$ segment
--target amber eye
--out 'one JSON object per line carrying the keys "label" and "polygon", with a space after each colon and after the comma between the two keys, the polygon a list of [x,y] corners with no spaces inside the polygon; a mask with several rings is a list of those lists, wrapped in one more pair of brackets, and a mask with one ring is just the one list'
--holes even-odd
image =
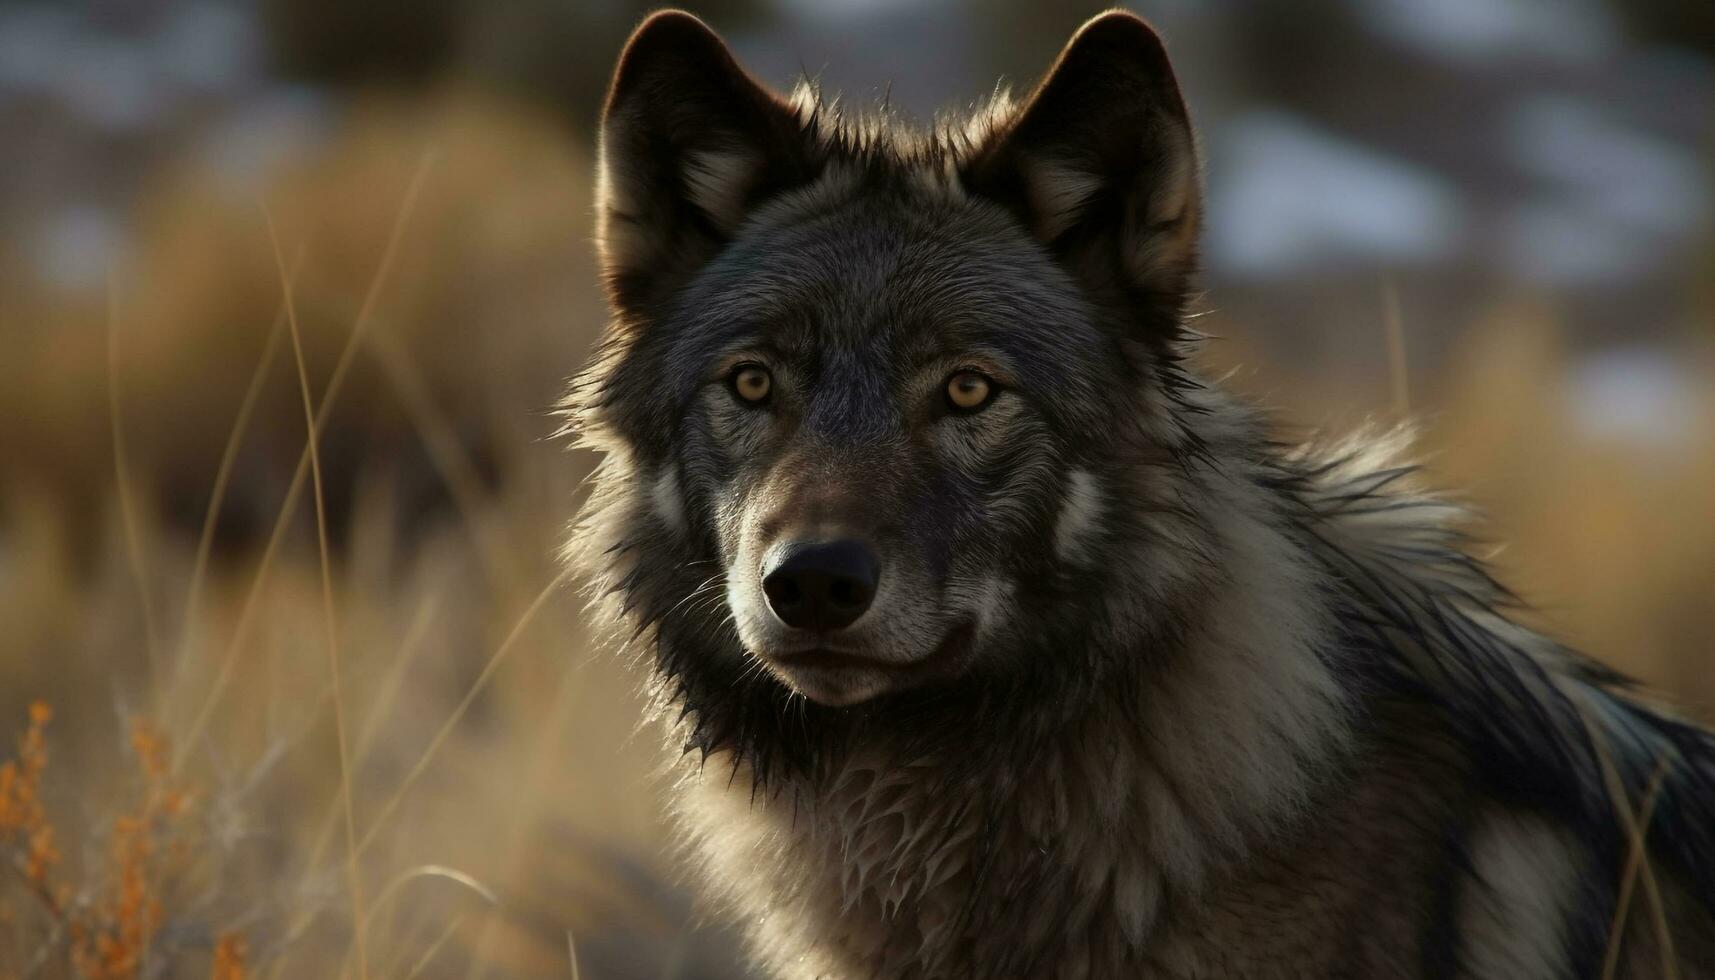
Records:
{"label": "amber eye", "polygon": [[990,379],[979,373],[967,370],[954,373],[948,380],[946,390],[948,400],[952,407],[960,411],[973,411],[982,407],[990,401],[993,395],[994,387]]}
{"label": "amber eye", "polygon": [[770,373],[758,364],[744,364],[737,367],[732,376],[731,383],[733,390],[743,401],[755,404],[759,404],[767,400],[772,390],[772,379]]}

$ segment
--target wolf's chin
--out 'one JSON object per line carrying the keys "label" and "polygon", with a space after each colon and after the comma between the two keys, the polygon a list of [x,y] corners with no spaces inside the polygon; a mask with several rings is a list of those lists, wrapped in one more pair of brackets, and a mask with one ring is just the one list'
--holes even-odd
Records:
{"label": "wolf's chin", "polygon": [[878,658],[840,651],[818,648],[787,654],[771,656],[752,652],[769,665],[772,673],[794,691],[817,703],[832,707],[852,706],[886,693],[951,680],[962,674],[969,665],[975,636],[975,626],[968,622],[954,628],[927,655],[902,661]]}
{"label": "wolf's chin", "polygon": [[794,692],[817,704],[832,708],[849,707],[864,703],[893,689],[894,681],[879,670],[855,667],[781,667],[776,665],[772,669],[775,676]]}

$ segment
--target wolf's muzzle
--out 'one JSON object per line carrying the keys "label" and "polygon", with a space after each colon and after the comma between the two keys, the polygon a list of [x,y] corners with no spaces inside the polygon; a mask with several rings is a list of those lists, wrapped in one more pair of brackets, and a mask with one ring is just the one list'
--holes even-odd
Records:
{"label": "wolf's muzzle", "polygon": [[849,538],[825,542],[794,542],[775,548],[764,564],[762,585],[770,608],[785,626],[823,632],[842,629],[857,621],[870,606],[879,584],[880,570],[875,554],[864,543]]}

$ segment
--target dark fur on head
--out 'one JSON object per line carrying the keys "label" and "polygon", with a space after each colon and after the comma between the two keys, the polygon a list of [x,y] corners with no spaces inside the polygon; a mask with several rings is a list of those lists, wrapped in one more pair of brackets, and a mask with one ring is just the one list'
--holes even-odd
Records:
{"label": "dark fur on head", "polygon": [[[764,782],[779,769],[809,773],[870,724],[929,740],[959,736],[949,718],[1020,717],[1025,706],[1057,705],[1040,724],[1052,729],[1135,664],[1105,662],[1107,651],[1091,649],[1077,669],[1023,658],[1005,671],[895,693],[855,710],[825,708],[793,693],[745,651],[722,603],[718,514],[691,507],[682,534],[647,513],[616,521],[616,512],[635,503],[618,468],[637,480],[683,460],[691,385],[676,316],[743,276],[769,277],[766,255],[748,267],[716,261],[731,246],[835,215],[861,235],[865,219],[892,222],[914,245],[965,248],[976,263],[1011,262],[1011,275],[1043,281],[1044,301],[1025,293],[986,302],[987,312],[1042,316],[1041,324],[1021,323],[1009,339],[1026,370],[1042,370],[1075,351],[1077,373],[1043,380],[1068,388],[1049,423],[1079,431],[1082,452],[1170,467],[1197,466],[1199,443],[1177,420],[1196,410],[1180,397],[1194,385],[1179,363],[1193,336],[1184,324],[1199,216],[1196,160],[1188,117],[1158,39],[1140,20],[1116,14],[1086,28],[1035,92],[1019,106],[1002,94],[970,114],[918,131],[886,113],[853,117],[806,84],[788,101],[746,76],[709,30],[687,15],[665,12],[644,23],[622,56],[606,111],[600,239],[615,322],[592,367],[575,385],[571,403],[579,429],[609,453],[590,538],[617,524],[626,528],[604,546],[603,564],[624,567],[610,582],[687,725],[688,748],[703,754],[730,748]],[[1100,595],[1098,568],[1070,567],[1037,555],[1020,567],[1039,629],[1016,644],[1060,649],[1111,613],[1079,597]],[[940,282],[920,282],[921,304],[986,301],[959,294],[955,270],[936,269]],[[1137,424],[1113,422],[1139,416],[1175,430],[1166,438]],[[1025,464],[1003,452],[997,465],[1064,465],[1060,456]],[[1026,514],[1029,529],[1041,530],[1051,513]],[[1072,308],[1008,310],[1005,301]],[[956,243],[942,228],[976,227]],[[920,273],[906,259],[895,274]]]}

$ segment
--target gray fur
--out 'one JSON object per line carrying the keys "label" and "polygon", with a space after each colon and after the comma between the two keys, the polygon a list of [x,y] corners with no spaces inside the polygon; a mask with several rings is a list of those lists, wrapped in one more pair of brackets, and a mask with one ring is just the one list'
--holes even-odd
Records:
{"label": "gray fur", "polygon": [[[568,553],[590,574],[598,610],[649,673],[660,718],[684,756],[673,767],[677,818],[709,888],[746,929],[757,962],[776,977],[1597,977],[1630,844],[1626,818],[1654,787],[1646,888],[1621,937],[1619,976],[1655,976],[1670,945],[1682,977],[1712,977],[1715,745],[1707,734],[1640,706],[1617,677],[1516,624],[1509,597],[1462,547],[1460,511],[1417,488],[1401,433],[1369,433],[1340,446],[1281,447],[1260,415],[1196,377],[1184,317],[1199,216],[1193,132],[1158,40],[1138,19],[1115,13],[1090,22],[1033,94],[916,135],[892,120],[848,121],[809,90],[783,100],[745,76],[710,32],[686,14],[659,14],[640,28],[621,61],[603,128],[600,235],[615,317],[605,345],[568,400],[575,430],[605,455]],[[787,536],[865,538],[882,555],[882,587],[866,615],[822,644],[867,657],[874,667],[793,667],[794,632],[770,616],[758,582],[762,555]],[[980,412],[951,412],[940,395],[947,376],[971,368],[995,378],[1000,393]],[[742,362],[767,366],[774,390],[763,406],[738,400],[725,379]]]}

